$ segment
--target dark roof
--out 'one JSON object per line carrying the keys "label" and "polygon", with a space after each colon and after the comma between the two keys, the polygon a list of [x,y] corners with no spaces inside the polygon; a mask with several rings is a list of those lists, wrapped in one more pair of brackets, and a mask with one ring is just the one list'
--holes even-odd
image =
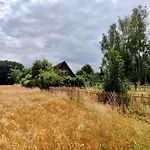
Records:
{"label": "dark roof", "polygon": [[61,69],[62,65],[65,64],[68,68],[70,71],[72,75],[72,76],[76,76],[75,75],[68,65],[65,61],[61,62],[53,67],[57,70]]}
{"label": "dark roof", "polygon": [[64,60],[63,62],[61,62],[53,67],[56,69],[60,69],[61,67],[65,62]]}

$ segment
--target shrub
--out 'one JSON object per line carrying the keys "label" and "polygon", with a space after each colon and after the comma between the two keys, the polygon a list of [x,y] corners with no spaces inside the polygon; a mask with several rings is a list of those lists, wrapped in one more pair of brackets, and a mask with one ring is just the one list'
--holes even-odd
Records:
{"label": "shrub", "polygon": [[19,81],[19,76],[23,73],[19,70],[13,70],[10,74],[11,80],[12,78],[13,83],[18,83]]}
{"label": "shrub", "polygon": [[40,88],[45,89],[50,89],[48,88],[53,86],[54,87],[63,85],[62,84],[62,79],[59,75],[54,72],[50,72],[47,71],[43,72],[39,75]]}
{"label": "shrub", "polygon": [[109,92],[126,93],[129,88],[128,87],[127,81],[124,74],[124,62],[121,57],[118,51],[117,51],[113,49],[112,49],[105,54],[105,62],[104,62],[102,67],[103,67],[104,72],[103,85],[104,91]]}
{"label": "shrub", "polygon": [[29,87],[30,82],[32,77],[30,74],[27,74],[24,79],[23,77],[20,81],[20,83],[22,86]]}

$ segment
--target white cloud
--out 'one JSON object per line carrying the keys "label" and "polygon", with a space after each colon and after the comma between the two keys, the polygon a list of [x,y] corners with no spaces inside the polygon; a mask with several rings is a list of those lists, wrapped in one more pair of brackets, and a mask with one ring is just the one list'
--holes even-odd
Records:
{"label": "white cloud", "polygon": [[111,0],[112,2],[116,4],[118,1],[119,0]]}
{"label": "white cloud", "polygon": [[34,60],[44,58],[48,59],[51,63],[55,64],[61,61],[66,60],[75,71],[83,65],[87,63],[91,64],[97,72],[98,70],[102,56],[99,43],[102,33],[106,33],[110,24],[117,21],[118,16],[122,16],[131,13],[131,9],[136,6],[140,4],[146,5],[150,8],[150,4],[149,0],[133,0],[127,3],[127,1],[113,0],[13,0],[7,1],[5,0],[2,8],[4,11],[0,13],[0,55],[0,59],[15,59],[19,61],[28,66],[31,65]]}

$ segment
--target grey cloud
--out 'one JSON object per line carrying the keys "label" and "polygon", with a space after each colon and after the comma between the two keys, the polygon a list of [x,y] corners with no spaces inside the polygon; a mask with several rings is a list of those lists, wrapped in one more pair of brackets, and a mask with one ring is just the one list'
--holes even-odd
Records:
{"label": "grey cloud", "polygon": [[132,8],[140,4],[140,3],[145,5],[150,6],[150,2],[147,0],[134,0],[129,3],[120,0],[116,1],[110,0],[59,0],[56,2],[52,3],[47,0],[31,2],[31,0],[19,0],[15,2],[11,2],[8,4],[10,12],[7,17],[3,17],[0,21],[0,41],[1,51],[5,52],[4,58],[10,58],[13,54],[13,59],[20,60],[24,65],[30,66],[34,60],[44,58],[48,59],[51,63],[55,64],[61,61],[66,60],[70,65],[74,71],[78,70],[83,64],[88,63],[92,65],[96,71],[98,71],[102,57],[100,50],[99,43],[102,33],[106,33],[110,24],[117,21],[118,16],[123,16],[130,13]]}

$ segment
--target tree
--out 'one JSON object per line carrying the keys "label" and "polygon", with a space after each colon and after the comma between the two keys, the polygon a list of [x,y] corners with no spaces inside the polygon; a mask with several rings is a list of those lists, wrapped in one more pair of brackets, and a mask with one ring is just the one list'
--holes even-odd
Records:
{"label": "tree", "polygon": [[36,60],[33,64],[31,68],[32,74],[32,78],[34,78],[40,74],[40,70],[42,69],[42,64],[40,60]]}
{"label": "tree", "polygon": [[83,71],[87,74],[94,74],[94,70],[92,68],[89,64],[85,64],[81,69]]}
{"label": "tree", "polygon": [[38,88],[43,89],[47,90],[46,89],[48,90],[50,87],[55,86],[61,86],[63,81],[62,77],[57,74],[54,70],[54,69],[50,63],[47,60],[43,59],[45,60],[40,61],[42,60],[36,60],[33,64],[31,68],[27,68],[23,69],[23,70],[20,76],[19,75],[21,85],[25,86],[26,87],[40,87]]}
{"label": "tree", "polygon": [[85,86],[85,82],[83,77],[79,76],[76,76],[74,80],[74,86],[77,87],[82,87],[83,86],[84,87]]}
{"label": "tree", "polygon": [[78,75],[82,76],[86,73],[82,70],[78,70],[76,73],[76,75]]}
{"label": "tree", "polygon": [[10,73],[14,70],[20,70],[20,71],[25,67],[20,63],[12,61],[4,60],[5,61],[0,61],[0,83],[1,85],[12,84],[14,83],[11,78],[11,77]]}
{"label": "tree", "polygon": [[118,51],[120,55],[124,61],[125,66],[124,67],[124,72],[126,77],[132,82],[133,82],[136,86],[137,82],[141,81],[141,78],[146,77],[146,75],[148,71],[148,65],[150,64],[149,60],[150,50],[150,43],[148,39],[148,31],[147,26],[148,14],[145,7],[140,6],[138,7],[133,9],[132,14],[129,16],[125,16],[125,18],[121,19],[120,17],[118,20],[118,24],[113,24],[111,25],[107,35],[103,34],[102,39],[101,43],[100,41],[101,47],[101,51],[105,54],[113,48]]}
{"label": "tree", "polygon": [[[84,86],[84,80],[82,77],[78,76],[74,77],[66,76],[62,76],[62,71],[58,72],[55,72],[54,68],[52,66],[48,61],[44,59],[45,60],[36,60],[33,64],[31,68],[25,68],[19,73],[18,70],[14,70],[11,74],[12,78],[15,80],[16,80],[23,86],[31,88],[34,87],[38,87],[41,89],[47,90],[51,87],[64,86],[77,86],[79,87]],[[17,76],[18,73],[19,75]]]}
{"label": "tree", "polygon": [[53,71],[49,72],[51,71],[43,71],[39,76],[39,81],[40,83],[39,84],[41,89],[49,89],[49,87],[53,86],[53,87],[57,86],[61,86],[62,82],[62,77],[58,75],[58,74]]}
{"label": "tree", "polygon": [[105,92],[115,92],[120,93],[118,92],[125,93],[126,93],[128,89],[128,88],[126,80],[124,73],[124,62],[119,53],[119,52],[113,49],[109,50],[105,55],[105,63],[103,63],[102,68],[103,72],[104,70],[103,87]]}
{"label": "tree", "polygon": [[98,87],[100,86],[101,80],[101,74],[98,72],[97,71],[94,75],[94,85]]}
{"label": "tree", "polygon": [[[31,74],[27,74],[25,77],[20,80],[20,84],[23,86],[27,87],[31,87],[30,84],[32,78]],[[33,86],[32,85],[32,87],[33,87]]]}
{"label": "tree", "polygon": [[9,66],[5,65],[6,64],[1,64],[0,62],[0,85],[6,85],[6,81],[9,75],[10,71],[10,70]]}
{"label": "tree", "polygon": [[94,84],[94,71],[90,65],[89,64],[85,64],[81,69],[77,71],[76,75],[82,78],[84,78],[85,84],[88,86],[93,86]]}
{"label": "tree", "polygon": [[22,64],[14,61],[2,60],[1,62],[0,60],[0,65],[3,66],[7,66],[12,70],[16,69],[17,70],[22,70],[24,67]]}
{"label": "tree", "polygon": [[19,76],[23,73],[19,70],[13,70],[10,74],[10,76],[12,80],[13,83],[18,83],[19,79]]}
{"label": "tree", "polygon": [[23,77],[24,79],[26,75],[29,74],[31,75],[31,68],[26,68],[22,69],[22,70],[20,74],[19,74],[17,78],[19,78],[16,80],[20,81]]}
{"label": "tree", "polygon": [[53,67],[52,66],[48,61],[44,59],[45,60],[39,61],[41,60],[36,60],[33,64],[31,68],[32,72],[32,77],[34,78],[39,75],[41,71],[54,71]]}

